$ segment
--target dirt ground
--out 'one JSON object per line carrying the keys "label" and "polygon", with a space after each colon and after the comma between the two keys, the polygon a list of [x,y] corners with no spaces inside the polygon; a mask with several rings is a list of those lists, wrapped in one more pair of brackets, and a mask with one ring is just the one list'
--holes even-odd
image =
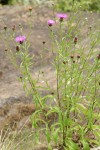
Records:
{"label": "dirt ground", "polygon": [[[15,41],[10,41],[9,38],[9,34],[7,35],[8,39],[6,39],[5,34],[4,27],[7,26],[7,30],[11,30],[13,33],[12,29],[15,24],[15,37],[22,33],[19,31],[20,26],[23,26],[23,31],[25,35],[29,35],[31,32],[31,34],[28,38],[31,44],[30,47],[30,53],[35,56],[34,57],[33,62],[34,60],[34,64],[32,68],[32,77],[36,77],[39,71],[40,70],[44,72],[47,80],[52,86],[52,88],[54,88],[56,82],[54,76],[55,76],[55,72],[51,64],[52,64],[53,54],[50,52],[51,48],[51,44],[49,39],[49,35],[47,23],[47,20],[52,18],[53,16],[53,10],[49,7],[33,7],[31,18],[27,6],[0,6],[0,130],[4,128],[9,125],[12,125],[13,123],[20,122],[18,123],[20,124],[16,126],[18,127],[24,123],[22,122],[26,123],[24,122],[29,119],[29,116],[35,111],[35,107],[32,101],[31,97],[29,97],[25,96],[25,93],[21,84],[18,79],[20,76],[20,74],[11,63],[6,55],[6,49],[11,49],[15,52],[16,45]],[[100,21],[100,14],[96,13],[86,13],[84,12],[82,16],[84,20],[88,16],[89,20],[94,27],[95,28],[96,27],[96,23]],[[43,41],[47,42],[46,43],[45,46],[47,51],[45,56],[45,60],[43,62],[40,58],[40,54],[43,49]],[[83,44],[87,44],[89,40],[85,38],[85,29],[83,29],[83,41],[82,39]],[[43,84],[43,81],[41,77],[40,84]],[[30,122],[28,120],[28,125],[30,126]],[[97,47],[97,52],[99,49],[99,47]],[[32,26],[30,26],[30,21],[31,23]]]}
{"label": "dirt ground", "polygon": [[[7,26],[7,31],[11,30],[11,32],[14,25],[16,29],[15,32],[15,37],[21,34],[19,30],[19,25],[23,26],[23,32],[26,36],[27,35],[31,32],[29,39],[31,43],[30,49],[30,53],[35,56],[34,57],[33,61],[34,61],[32,69],[32,76],[34,77],[38,75],[39,70],[45,72],[46,79],[52,84],[55,82],[53,77],[54,73],[54,71],[52,67],[51,66],[52,55],[49,50],[51,46],[50,45],[49,37],[48,33],[47,20],[51,18],[49,17],[52,16],[52,10],[49,9],[51,8],[47,8],[39,7],[40,8],[33,7],[32,14],[30,18],[30,14],[27,6],[1,6],[0,9],[0,129],[4,128],[5,126],[13,123],[17,121],[24,120],[24,123],[28,117],[26,116],[28,116],[34,112],[34,105],[31,98],[25,96],[25,93],[21,84],[18,79],[21,75],[18,70],[16,70],[10,61],[5,50],[6,49],[15,51],[16,47],[16,43],[9,41],[9,32],[8,35],[8,42],[6,42],[5,35],[4,27]],[[40,60],[40,54],[42,50],[43,52],[43,41],[47,41],[46,42],[45,46],[47,50],[45,58],[45,61]],[[23,107],[24,111],[26,111],[27,115],[26,114],[22,116],[22,112],[19,111],[19,107]],[[40,84],[44,84],[41,78],[40,83]],[[32,26],[30,30],[30,21]],[[30,109],[31,111],[27,112]],[[26,117],[26,119],[22,119],[25,118]]]}

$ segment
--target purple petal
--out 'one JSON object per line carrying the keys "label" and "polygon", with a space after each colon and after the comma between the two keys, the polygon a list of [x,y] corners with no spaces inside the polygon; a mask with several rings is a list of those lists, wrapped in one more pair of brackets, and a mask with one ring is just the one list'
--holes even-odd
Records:
{"label": "purple petal", "polygon": [[26,36],[19,36],[15,38],[15,41],[18,42],[22,42],[26,40]]}
{"label": "purple petal", "polygon": [[26,39],[26,37],[24,36],[22,36],[22,41],[25,41]]}
{"label": "purple petal", "polygon": [[53,20],[49,20],[47,21],[48,25],[52,25],[51,26],[55,24],[55,21]]}
{"label": "purple petal", "polygon": [[61,13],[60,13],[56,15],[58,18],[67,18],[68,17],[67,14]]}

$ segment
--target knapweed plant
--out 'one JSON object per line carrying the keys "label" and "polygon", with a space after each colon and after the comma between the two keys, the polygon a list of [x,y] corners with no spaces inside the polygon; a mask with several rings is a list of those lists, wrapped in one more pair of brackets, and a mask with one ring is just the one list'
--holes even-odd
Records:
{"label": "knapweed plant", "polygon": [[[52,45],[51,53],[53,54],[52,66],[55,70],[55,74],[56,84],[55,88],[51,93],[43,95],[41,92],[42,90],[49,91],[53,88],[49,84],[44,78],[45,86],[38,84],[40,75],[38,75],[37,80],[31,73],[31,67],[33,63],[32,61],[32,57],[29,52],[30,44],[26,36],[21,32],[22,34],[16,37],[13,33],[12,38],[16,43],[16,52],[10,51],[6,51],[9,55],[12,61],[19,70],[21,74],[20,81],[22,82],[24,89],[28,94],[32,96],[33,101],[36,106],[36,111],[31,115],[32,126],[35,130],[35,136],[37,142],[41,142],[40,134],[42,133],[45,137],[45,141],[47,144],[47,149],[50,150],[55,148],[61,150],[81,150],[79,149],[89,150],[90,147],[100,145],[100,128],[99,124],[100,118],[100,94],[99,96],[100,88],[100,55],[96,49],[99,44],[100,40],[100,35],[98,31],[92,32],[92,28],[87,21],[87,18],[83,21],[79,19],[75,20],[76,14],[66,14],[60,13],[55,15],[53,19],[47,21],[48,30],[50,37],[52,41],[51,45]],[[88,38],[88,43],[83,43],[81,27],[83,25],[86,30],[86,32],[83,38]],[[45,41],[43,43],[45,46]]]}

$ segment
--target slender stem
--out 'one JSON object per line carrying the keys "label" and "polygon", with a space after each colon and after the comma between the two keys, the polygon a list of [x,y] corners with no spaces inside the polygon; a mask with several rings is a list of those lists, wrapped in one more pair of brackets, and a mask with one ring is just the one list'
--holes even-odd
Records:
{"label": "slender stem", "polygon": [[59,54],[58,52],[57,63],[57,95],[58,105],[60,108],[60,101],[59,88]]}

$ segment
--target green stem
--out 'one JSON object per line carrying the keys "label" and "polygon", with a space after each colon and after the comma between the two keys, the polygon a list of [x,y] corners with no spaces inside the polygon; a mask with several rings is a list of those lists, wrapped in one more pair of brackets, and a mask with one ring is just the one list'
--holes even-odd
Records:
{"label": "green stem", "polygon": [[58,52],[57,63],[57,97],[59,109],[61,107],[60,102],[59,87],[59,54]]}

